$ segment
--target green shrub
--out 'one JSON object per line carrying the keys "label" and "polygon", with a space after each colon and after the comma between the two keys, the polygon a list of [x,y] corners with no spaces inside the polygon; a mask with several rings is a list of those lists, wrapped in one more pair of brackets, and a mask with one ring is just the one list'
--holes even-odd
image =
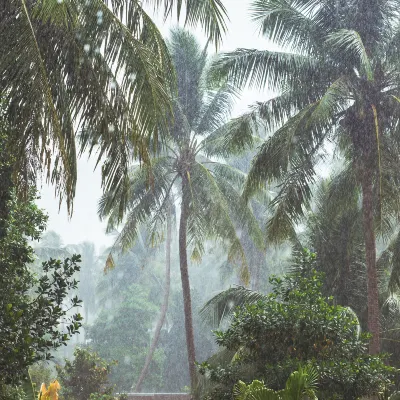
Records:
{"label": "green shrub", "polygon": [[74,361],[66,360],[65,367],[57,367],[58,379],[61,386],[61,398],[65,400],[88,400],[92,394],[97,395],[96,399],[107,399],[112,398],[113,388],[109,383],[108,378],[111,368],[116,363],[107,363],[95,353],[85,349],[76,348],[74,352]]}
{"label": "green shrub", "polygon": [[203,398],[210,399],[232,399],[233,386],[240,380],[249,383],[255,380],[264,381],[269,388],[276,390],[282,389],[290,374],[306,363],[314,365],[319,374],[319,397],[323,399],[353,399],[378,393],[384,385],[389,385],[395,369],[385,365],[385,355],[369,356],[366,351],[370,335],[359,332],[358,320],[350,310],[334,304],[333,299],[324,297],[321,293],[322,276],[313,269],[315,255],[309,253],[305,260],[302,272],[290,274],[282,278],[272,278],[270,281],[273,287],[272,293],[256,303],[244,305],[236,310],[230,327],[225,331],[216,331],[215,336],[221,351],[207,362],[200,365],[200,371],[213,386]]}

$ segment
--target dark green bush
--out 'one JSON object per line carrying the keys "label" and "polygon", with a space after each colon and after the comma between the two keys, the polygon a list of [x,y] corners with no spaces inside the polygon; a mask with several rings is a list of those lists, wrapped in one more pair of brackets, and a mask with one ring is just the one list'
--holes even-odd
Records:
{"label": "dark green bush", "polygon": [[113,389],[108,380],[111,368],[116,363],[108,363],[101,358],[95,353],[85,349],[76,348],[74,352],[74,357],[73,361],[67,360],[64,367],[57,367],[58,380],[61,386],[61,390],[60,394],[62,399],[67,400],[88,400],[93,393],[97,399],[103,399],[112,398]]}
{"label": "dark green bush", "polygon": [[215,331],[216,340],[222,351],[219,355],[200,365],[200,373],[207,377],[212,384],[212,388],[204,398],[209,399],[232,399],[232,388],[239,379],[248,383],[256,379],[264,381],[267,386],[275,390],[282,389],[291,373],[306,363],[315,366],[319,374],[319,399],[353,399],[378,393],[385,385],[389,385],[395,370],[385,364],[385,355],[369,356],[366,351],[370,335],[360,332],[357,318],[349,309],[334,304],[333,299],[324,297],[321,293],[322,276],[313,269],[315,255],[309,252],[304,261],[304,267],[301,272],[290,274],[282,278],[271,278],[273,292],[257,303],[246,305],[237,309],[230,326],[226,331]]}

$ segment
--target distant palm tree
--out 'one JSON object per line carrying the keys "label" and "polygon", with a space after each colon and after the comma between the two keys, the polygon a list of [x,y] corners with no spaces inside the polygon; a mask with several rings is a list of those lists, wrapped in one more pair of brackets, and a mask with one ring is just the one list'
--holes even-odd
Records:
{"label": "distant palm tree", "polygon": [[[144,10],[140,0],[113,1],[109,0],[6,0],[0,4],[0,39],[2,56],[0,63],[0,96],[13,135],[14,181],[19,189],[25,189],[41,170],[45,170],[47,179],[54,183],[61,199],[66,198],[68,209],[72,213],[72,202],[75,192],[77,173],[76,168],[77,150],[75,146],[75,133],[82,130],[80,151],[98,152],[98,163],[106,158],[102,170],[104,187],[108,189],[123,183],[132,148],[138,157],[147,160],[149,150],[147,139],[157,139],[157,127],[166,122],[165,115],[171,108],[168,91],[175,85],[171,62],[164,40],[155,24]],[[221,0],[148,0],[147,2],[167,17],[176,11],[178,15],[185,13],[185,22],[189,25],[201,24],[206,33],[216,44],[220,42],[225,26],[226,11]]]}
{"label": "distant palm tree", "polygon": [[165,145],[166,151],[151,161],[151,167],[133,168],[127,192],[114,190],[106,193],[99,203],[99,216],[108,217],[109,231],[124,220],[124,226],[115,242],[123,248],[128,248],[136,238],[140,226],[145,223],[150,233],[150,241],[157,242],[160,238],[166,218],[170,196],[177,196],[181,199],[179,229],[179,250],[189,368],[192,388],[196,385],[195,353],[190,286],[188,266],[188,247],[193,260],[199,260],[203,253],[205,240],[209,238],[219,239],[230,244],[228,258],[233,262],[240,263],[242,281],[247,282],[249,278],[245,254],[236,230],[245,227],[259,247],[263,247],[263,235],[251,210],[242,199],[240,195],[245,179],[245,174],[221,161],[209,157],[223,158],[240,151],[254,142],[248,139],[242,143],[233,143],[224,123],[228,116],[235,93],[228,85],[212,90],[205,79],[207,58],[206,50],[201,50],[193,36],[181,30],[176,30],[171,33],[170,49],[177,75],[178,92],[174,102],[174,119],[170,130],[171,134]]}
{"label": "distant palm tree", "polygon": [[251,86],[270,90],[278,94],[270,100],[256,105],[253,111],[240,118],[246,129],[243,134],[260,122],[274,133],[261,147],[252,165],[245,191],[245,197],[249,196],[267,181],[276,180],[280,181],[280,190],[272,204],[275,213],[268,223],[269,237],[278,240],[293,234],[294,225],[302,218],[312,195],[311,186],[315,179],[317,164],[325,154],[325,145],[330,142],[343,154],[352,173],[341,189],[346,193],[358,190],[362,193],[362,213],[368,288],[368,327],[373,336],[370,345],[370,353],[376,353],[380,350],[379,305],[375,229],[379,225],[391,224],[395,217],[399,216],[399,161],[400,74],[399,41],[400,35],[399,0],[354,1],[296,0],[254,0],[252,4],[253,18],[260,24],[261,32],[276,45],[281,47],[282,51],[240,49],[223,55],[215,62],[212,75],[217,79],[226,78],[238,87]]}

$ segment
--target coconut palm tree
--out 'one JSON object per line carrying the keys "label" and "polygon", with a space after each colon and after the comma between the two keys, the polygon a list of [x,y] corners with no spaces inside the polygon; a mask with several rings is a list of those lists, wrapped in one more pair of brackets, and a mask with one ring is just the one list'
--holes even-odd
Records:
{"label": "coconut palm tree", "polygon": [[250,171],[245,192],[247,198],[268,180],[280,180],[280,191],[273,202],[274,214],[268,223],[269,236],[277,241],[292,234],[294,226],[302,217],[306,208],[310,206],[311,186],[315,179],[317,164],[326,153],[326,144],[331,141],[344,156],[352,173],[347,181],[350,185],[345,190],[357,188],[362,195],[362,209],[368,289],[368,327],[373,336],[370,347],[370,353],[377,353],[380,347],[378,290],[375,227],[391,222],[393,216],[398,216],[398,154],[400,103],[399,66],[398,47],[400,32],[400,21],[397,11],[400,4],[398,0],[379,0],[372,2],[365,0],[344,1],[306,0],[254,0],[252,4],[253,18],[259,23],[262,34],[283,50],[279,51],[240,49],[221,56],[214,65],[212,76],[216,79],[226,78],[238,87],[251,86],[270,90],[278,94],[268,101],[256,104],[253,110],[242,117],[241,121],[248,128],[256,125],[255,120],[262,121],[273,134],[260,148]]}
{"label": "coconut palm tree", "polygon": [[[158,127],[166,123],[165,114],[171,107],[168,92],[174,84],[174,74],[165,43],[158,29],[144,9],[141,1],[79,0],[9,0],[0,5],[0,38],[2,54],[0,65],[0,94],[13,138],[11,153],[15,156],[14,181],[19,189],[26,189],[28,183],[36,178],[38,171],[45,171],[47,179],[54,183],[60,199],[66,198],[68,208],[71,213],[77,177],[76,160],[78,151],[75,146],[75,132],[81,131],[81,152],[97,153],[98,161],[106,159],[103,165],[103,184],[106,189],[123,183],[132,147],[139,158],[146,159],[149,150],[147,139],[157,139]],[[147,2],[167,17],[176,11],[178,15],[185,13],[185,22],[189,25],[201,24],[207,34],[216,44],[220,42],[225,26],[226,11],[221,0],[178,1],[174,0],[152,0]]]}
{"label": "coconut palm tree", "polygon": [[108,225],[110,230],[123,221],[124,225],[116,243],[127,249],[136,238],[139,226],[146,223],[152,243],[160,241],[159,232],[163,232],[170,196],[172,195],[180,197],[179,251],[189,368],[192,387],[195,388],[195,352],[193,330],[190,285],[188,265],[188,250],[192,259],[198,261],[204,250],[204,243],[207,238],[219,239],[229,246],[228,255],[229,261],[240,263],[242,282],[248,282],[248,271],[243,248],[236,230],[246,228],[259,247],[263,247],[263,235],[251,210],[241,198],[240,192],[245,180],[245,174],[223,162],[216,161],[216,157],[222,158],[239,151],[253,143],[251,138],[242,143],[233,143],[225,125],[235,94],[231,87],[227,86],[211,89],[205,80],[207,56],[206,50],[201,49],[192,35],[177,29],[171,33],[170,52],[176,69],[178,92],[174,100],[174,117],[170,130],[171,134],[165,146],[166,150],[156,158],[151,160],[151,167],[133,168],[127,192],[117,191],[108,191],[101,200],[99,206],[99,216],[108,218]]}

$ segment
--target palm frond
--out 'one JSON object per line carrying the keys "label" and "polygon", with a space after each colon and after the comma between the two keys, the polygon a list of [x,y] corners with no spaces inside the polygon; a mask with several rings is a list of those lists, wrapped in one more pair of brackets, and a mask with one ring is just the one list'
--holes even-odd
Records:
{"label": "palm frond", "polygon": [[320,2],[313,0],[302,2],[290,2],[286,0],[273,0],[267,2],[263,0],[255,0],[251,8],[253,20],[260,24],[261,32],[272,41],[282,47],[289,47],[300,52],[305,51],[318,51],[321,49],[312,49],[327,33],[313,16],[320,5]]}
{"label": "palm frond", "polygon": [[[230,204],[231,199],[226,194],[224,188],[219,185],[220,183],[206,167],[199,163],[195,163],[191,171],[191,177],[192,193],[196,193],[196,199],[192,197],[191,206],[191,211],[193,215],[200,213],[202,214],[203,230],[207,233],[206,237],[214,237],[218,239],[229,243],[228,259],[234,264],[239,265],[241,279],[246,285],[249,280],[249,271],[245,253],[243,247],[237,234],[235,219],[231,211]],[[195,228],[189,216],[188,227],[188,233],[193,232]]]}
{"label": "palm frond", "polygon": [[184,6],[185,8],[185,25],[193,27],[200,23],[206,35],[214,42],[216,47],[219,45],[226,30],[227,9],[226,9],[221,0],[146,0],[146,2],[154,5],[155,10],[164,7],[164,16],[167,17],[172,14],[175,9],[179,19]]}
{"label": "palm frond", "polygon": [[355,65],[359,65],[361,71],[368,80],[373,80],[373,72],[370,60],[368,56],[362,40],[358,32],[346,29],[340,29],[327,35],[326,41],[328,46],[331,46],[333,53],[340,54],[349,64],[349,58],[356,61]]}
{"label": "palm frond", "polygon": [[[1,10],[0,27],[0,39],[3,44],[3,56],[0,62],[0,79],[4,100],[13,130],[18,133],[17,144],[25,149],[28,143],[33,157],[38,157],[38,163],[47,173],[47,178],[55,184],[57,192],[71,204],[75,189],[76,173],[75,128],[79,126],[86,134],[87,140],[83,142],[81,150],[85,148],[94,153],[100,145],[98,162],[107,154],[109,166],[103,172],[106,189],[120,181],[122,175],[127,172],[126,164],[129,157],[123,154],[127,148],[134,149],[138,157],[147,158],[148,138],[157,139],[157,127],[166,123],[166,112],[171,106],[168,92],[173,84],[173,68],[166,46],[157,28],[136,1],[124,1],[120,2],[96,0],[81,2],[74,0],[29,2],[12,0]],[[15,151],[21,153],[21,147]]]}
{"label": "palm frond", "polygon": [[384,280],[387,284],[386,288],[391,293],[395,293],[400,287],[400,233],[396,233],[393,237],[386,249],[381,254],[377,261],[377,268],[387,276]]}
{"label": "palm frond", "polygon": [[229,157],[236,154],[240,154],[247,150],[253,149],[255,145],[259,143],[260,139],[257,134],[258,129],[258,123],[256,115],[253,113],[247,113],[228,122],[206,137],[202,142],[199,149],[209,157]]}
{"label": "palm frond", "polygon": [[228,85],[224,85],[217,92],[206,91],[206,98],[203,102],[203,106],[200,112],[199,122],[197,123],[196,132],[200,135],[207,133],[215,132],[221,125],[227,121],[233,108],[234,102],[237,99],[238,93],[234,88]]}
{"label": "palm frond", "polygon": [[299,82],[316,73],[319,67],[318,61],[309,56],[306,56],[293,53],[281,52],[275,52],[266,50],[244,49],[238,49],[230,53],[224,53],[211,65],[210,74],[211,78],[217,81],[226,78],[234,86],[238,88],[243,88],[247,85],[250,87],[268,89],[275,93],[285,89],[285,87],[295,87]]}
{"label": "palm frond", "polygon": [[[154,229],[160,219],[165,220],[168,205],[167,202],[173,182],[173,177],[169,172],[170,162],[168,158],[159,158],[149,168],[144,167],[135,169],[128,185],[128,192],[121,195],[118,190],[106,192],[99,202],[99,208],[98,212],[100,217],[108,217],[108,222],[107,231],[110,232],[123,222],[123,217],[127,216],[121,231],[117,236],[113,249],[118,249],[126,250],[133,244],[137,237],[140,227],[145,224],[152,224]],[[149,180],[149,173],[152,178]]]}
{"label": "palm frond", "polygon": [[266,296],[260,293],[251,290],[242,286],[237,286],[221,292],[209,300],[207,302],[200,311],[200,315],[203,321],[214,328],[220,327],[223,322],[231,318],[236,308],[244,305],[245,304],[254,304],[260,301],[265,300]]}
{"label": "palm frond", "polygon": [[[301,165],[307,166],[311,174],[310,162],[322,148],[327,136],[335,126],[336,114],[347,107],[351,91],[346,77],[341,77],[328,87],[324,95],[316,102],[309,105],[292,117],[269,139],[262,145],[252,164],[244,194],[247,197],[262,186],[266,180],[275,180],[284,179],[285,174],[290,174],[291,167],[299,169]],[[309,195],[303,191],[302,195],[309,199]],[[311,175],[307,178],[303,173],[303,179],[309,180]],[[315,164],[315,159],[311,164]]]}

